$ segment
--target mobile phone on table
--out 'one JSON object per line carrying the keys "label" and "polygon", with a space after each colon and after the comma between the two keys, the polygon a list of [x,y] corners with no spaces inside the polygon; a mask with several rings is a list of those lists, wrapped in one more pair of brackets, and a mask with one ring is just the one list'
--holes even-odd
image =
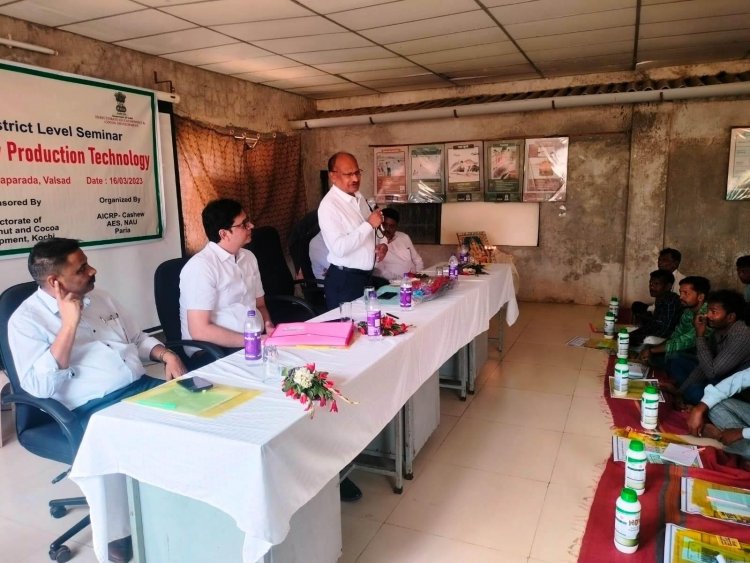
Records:
{"label": "mobile phone on table", "polygon": [[177,380],[177,383],[184,388],[192,392],[203,392],[208,390],[212,388],[213,384],[209,381],[198,376],[194,376],[186,379],[181,379]]}
{"label": "mobile phone on table", "polygon": [[398,295],[396,292],[392,291],[386,291],[379,295],[378,298],[381,299],[385,300],[393,298],[397,296]]}

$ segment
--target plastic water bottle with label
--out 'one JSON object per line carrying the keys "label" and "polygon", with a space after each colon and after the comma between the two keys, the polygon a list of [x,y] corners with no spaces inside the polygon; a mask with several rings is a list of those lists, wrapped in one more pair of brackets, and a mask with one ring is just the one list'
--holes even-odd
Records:
{"label": "plastic water bottle with label", "polygon": [[402,282],[400,286],[400,306],[401,310],[411,310],[414,306],[412,298],[412,284],[411,279],[408,273],[404,273]]}
{"label": "plastic water bottle with label", "polygon": [[376,340],[382,339],[381,322],[381,311],[376,292],[372,291],[369,295],[367,303],[367,335],[369,339]]}
{"label": "plastic water bottle with label", "polygon": [[262,324],[260,318],[252,308],[247,313],[247,317],[244,326],[244,338],[245,360],[260,360],[262,355],[262,346],[261,342]]}
{"label": "plastic water bottle with label", "polygon": [[469,249],[467,245],[466,244],[462,244],[459,248],[459,262],[462,266],[463,265],[467,264],[469,261]]}
{"label": "plastic water bottle with label", "polygon": [[448,263],[449,265],[449,278],[452,280],[458,280],[458,261],[455,255],[451,255]]}

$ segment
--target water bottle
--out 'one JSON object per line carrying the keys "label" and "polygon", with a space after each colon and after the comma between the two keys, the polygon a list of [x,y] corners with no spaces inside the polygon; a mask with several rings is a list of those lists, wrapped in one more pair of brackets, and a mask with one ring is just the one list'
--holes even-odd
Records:
{"label": "water bottle", "polygon": [[375,288],[372,286],[368,286],[364,288],[363,300],[364,299],[365,310],[367,310],[367,308],[369,300],[371,293],[376,292]]}
{"label": "water bottle", "polygon": [[622,358],[627,359],[629,355],[629,333],[627,329],[623,328],[618,332],[618,346],[617,357],[618,359]]}
{"label": "water bottle", "polygon": [[638,538],[640,526],[641,512],[641,507],[637,494],[634,490],[627,488],[623,488],[621,493],[616,502],[614,541],[615,547],[621,552],[630,554],[635,552],[638,547]]}
{"label": "water bottle", "polygon": [[654,430],[657,428],[658,418],[658,412],[659,396],[658,389],[652,385],[647,385],[643,392],[641,402],[641,426],[645,429],[650,430]]}
{"label": "water bottle", "polygon": [[260,317],[256,315],[256,311],[252,309],[247,311],[247,317],[244,326],[244,338],[245,360],[257,360],[261,359],[262,353],[261,339],[262,325]]}
{"label": "water bottle", "polygon": [[631,440],[627,452],[625,474],[625,487],[629,488],[635,491],[638,496],[642,495],[645,491],[646,479],[646,454],[643,442],[639,440]]}
{"label": "water bottle", "polygon": [[621,358],[617,360],[614,369],[614,382],[612,394],[617,397],[622,397],[626,396],[628,392],[629,376],[629,367],[627,359]]}
{"label": "water bottle", "polygon": [[400,286],[400,308],[403,310],[410,310],[413,308],[412,293],[412,284],[411,279],[408,273],[404,273],[402,282]]}
{"label": "water bottle", "polygon": [[382,339],[381,324],[381,312],[377,297],[377,293],[373,291],[369,295],[367,306],[367,336],[373,340],[378,340]]}
{"label": "water bottle", "polygon": [[449,265],[449,271],[448,275],[451,280],[458,280],[458,261],[455,255],[451,255],[448,263]]}
{"label": "water bottle", "polygon": [[609,309],[608,309],[613,315],[616,320],[619,314],[619,302],[617,297],[616,296],[612,296],[609,303]]}
{"label": "water bottle", "polygon": [[604,335],[606,339],[614,339],[614,330],[615,318],[611,311],[609,311],[605,314],[604,327]]}
{"label": "water bottle", "polygon": [[460,246],[459,253],[459,263],[462,265],[466,265],[469,261],[469,249],[467,245],[463,244]]}

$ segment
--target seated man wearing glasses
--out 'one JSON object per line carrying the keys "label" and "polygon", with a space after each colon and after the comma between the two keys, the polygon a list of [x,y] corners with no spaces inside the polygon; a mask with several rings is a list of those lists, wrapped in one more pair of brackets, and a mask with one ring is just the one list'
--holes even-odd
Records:
{"label": "seated man wearing glasses", "polygon": [[185,264],[180,275],[180,313],[182,336],[186,339],[202,340],[230,349],[240,349],[244,344],[243,329],[248,309],[255,309],[264,321],[266,330],[272,330],[274,326],[267,309],[257,261],[253,253],[242,247],[250,242],[253,225],[239,202],[229,199],[218,199],[208,203],[202,213],[202,221],[209,242]]}

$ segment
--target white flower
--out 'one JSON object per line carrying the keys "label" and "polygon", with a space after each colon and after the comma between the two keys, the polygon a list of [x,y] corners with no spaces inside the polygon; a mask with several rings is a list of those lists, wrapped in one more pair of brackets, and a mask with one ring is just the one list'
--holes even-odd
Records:
{"label": "white flower", "polygon": [[314,374],[310,372],[307,368],[297,368],[294,373],[293,379],[296,384],[303,389],[307,389],[312,385]]}

